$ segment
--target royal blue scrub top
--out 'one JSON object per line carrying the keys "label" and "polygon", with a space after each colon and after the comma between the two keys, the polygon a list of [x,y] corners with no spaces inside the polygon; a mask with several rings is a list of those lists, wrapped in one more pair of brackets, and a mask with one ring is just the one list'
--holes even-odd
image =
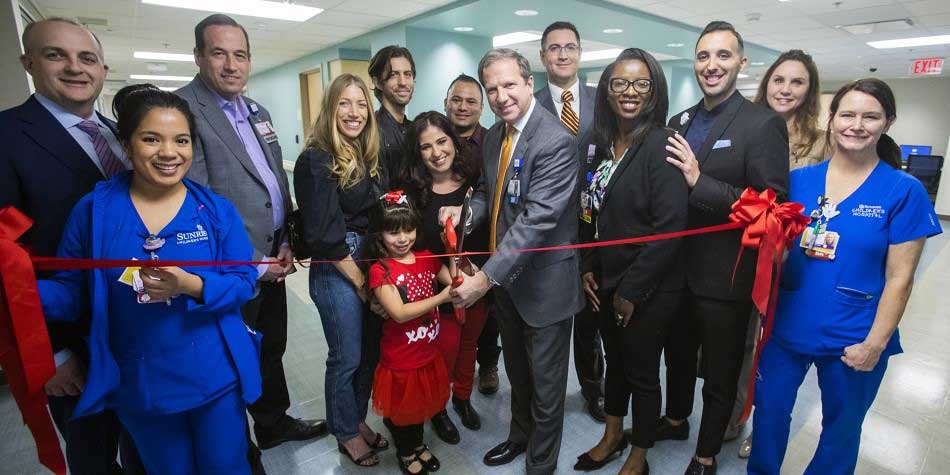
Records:
{"label": "royal blue scrub top", "polygon": [[[827,231],[840,233],[834,260],[821,260],[806,255],[797,238],[782,271],[774,328],[771,338],[798,353],[816,355],[841,355],[846,347],[864,341],[873,323],[885,282],[885,269],[888,246],[942,233],[938,218],[923,186],[917,179],[880,161],[860,187],[837,206],[838,215],[827,221]],[[829,161],[793,171],[790,176],[790,200],[804,204],[806,214],[817,208],[819,197],[824,195]],[[899,334],[896,330],[881,356],[901,353]]]}
{"label": "royal blue scrub top", "polygon": [[[165,303],[137,303],[137,294],[133,287],[119,280],[125,268],[105,270],[108,287],[108,305],[110,346],[119,366],[120,382],[118,389],[108,404],[121,410],[155,414],[170,414],[198,407],[237,387],[238,376],[216,320],[204,314],[192,314],[187,311],[187,296],[172,298],[170,306]],[[198,213],[199,204],[189,191],[178,213],[158,235],[166,241],[156,252],[160,260],[193,260],[210,261],[215,259],[209,244],[209,230],[203,228]],[[122,201],[115,206],[111,216],[116,222],[115,232],[103,237],[106,258],[150,260],[150,254],[142,247],[149,234],[128,194],[124,192]]]}

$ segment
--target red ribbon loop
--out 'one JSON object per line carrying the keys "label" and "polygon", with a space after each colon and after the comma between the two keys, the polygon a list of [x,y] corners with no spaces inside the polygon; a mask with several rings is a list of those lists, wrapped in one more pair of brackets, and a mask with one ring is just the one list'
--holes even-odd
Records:
{"label": "red ribbon loop", "polygon": [[8,207],[0,210],[0,302],[0,364],[8,376],[11,391],[24,419],[36,442],[40,462],[56,474],[66,474],[66,465],[54,427],[46,408],[47,400],[44,390],[45,383],[54,376],[56,371],[31,261],[29,254],[15,242],[32,224],[32,220],[13,207]]}

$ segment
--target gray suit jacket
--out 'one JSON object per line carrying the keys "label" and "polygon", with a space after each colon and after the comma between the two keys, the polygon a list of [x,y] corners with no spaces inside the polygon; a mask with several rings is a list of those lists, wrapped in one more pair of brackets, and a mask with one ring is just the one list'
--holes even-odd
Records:
{"label": "gray suit jacket", "polygon": [[[487,133],[483,149],[483,173],[471,204],[474,227],[490,220],[492,200],[497,185],[503,188],[496,232],[497,250],[483,266],[485,273],[496,280],[510,295],[522,319],[533,328],[547,326],[569,318],[584,306],[580,280],[578,255],[575,250],[565,250],[524,253],[509,250],[573,244],[577,242],[578,231],[577,164],[575,139],[554,116],[536,104],[511,156],[512,160],[501,184],[496,183],[501,147],[504,137],[505,123],[499,120]],[[513,164],[515,158],[522,158],[523,165],[517,177],[520,181],[521,195],[518,204],[510,203],[507,196],[508,184],[515,176]]]}
{"label": "gray suit jacket", "polygon": [[[192,165],[187,175],[190,179],[209,187],[232,202],[240,213],[254,249],[254,260],[271,255],[274,244],[274,229],[272,205],[268,191],[244,146],[225,114],[218,105],[215,95],[198,76],[188,84],[175,92],[186,100],[195,116],[198,136],[193,141],[194,152]],[[278,141],[267,144],[254,126],[254,131],[281,189],[285,214],[293,210],[287,176],[283,169],[281,148]],[[242,97],[249,107],[254,103],[260,112],[250,115],[251,124],[272,120],[267,110],[247,97]]]}
{"label": "gray suit jacket", "polygon": [[[592,124],[596,97],[596,89],[585,84],[579,84],[580,106],[579,116],[580,124],[577,137],[577,156],[580,166],[580,175],[583,179],[587,171],[593,171],[596,166],[593,159],[593,154],[589,153],[589,147],[593,140]],[[547,85],[535,92],[536,101],[559,120],[558,114],[551,93],[550,87]]]}

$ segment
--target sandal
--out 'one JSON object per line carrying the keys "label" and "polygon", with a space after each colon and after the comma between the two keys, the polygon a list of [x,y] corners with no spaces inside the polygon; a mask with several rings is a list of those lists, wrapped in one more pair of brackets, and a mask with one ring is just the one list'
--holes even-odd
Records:
{"label": "sandal", "polygon": [[372,450],[377,451],[384,451],[388,449],[390,445],[388,440],[384,437],[378,432],[377,432],[374,440],[371,444],[368,440],[367,443]]}
{"label": "sandal", "polygon": [[[423,461],[419,459],[418,454],[414,454],[411,459],[405,459],[397,454],[396,458],[399,466],[402,473],[408,475],[428,475],[428,471]],[[410,467],[418,461],[420,469],[419,471],[411,471]]]}
{"label": "sandal", "polygon": [[340,453],[345,455],[357,466],[366,468],[378,465],[380,461],[375,452],[371,450],[359,457],[354,459],[352,455],[349,452],[342,444],[338,443],[338,449]]}
{"label": "sandal", "polygon": [[[439,470],[441,466],[439,459],[431,452],[427,445],[423,444],[419,449],[415,450],[416,457],[423,465],[426,470],[430,472],[435,472]],[[421,458],[424,454],[428,454],[429,458],[425,459]]]}

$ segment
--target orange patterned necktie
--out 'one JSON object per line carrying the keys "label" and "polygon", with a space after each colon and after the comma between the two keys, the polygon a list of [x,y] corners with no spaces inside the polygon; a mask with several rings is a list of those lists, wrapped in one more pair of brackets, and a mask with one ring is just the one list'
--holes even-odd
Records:
{"label": "orange patterned necktie", "polygon": [[490,235],[490,246],[489,250],[493,252],[496,247],[496,238],[497,222],[503,193],[504,185],[503,181],[511,158],[512,150],[513,136],[515,129],[512,125],[506,125],[506,134],[501,149],[499,165],[494,193],[491,218]]}
{"label": "orange patterned necktie", "polygon": [[564,90],[561,96],[563,104],[560,118],[563,124],[576,136],[579,130],[579,119],[571,104],[573,100],[573,96],[570,90]]}

